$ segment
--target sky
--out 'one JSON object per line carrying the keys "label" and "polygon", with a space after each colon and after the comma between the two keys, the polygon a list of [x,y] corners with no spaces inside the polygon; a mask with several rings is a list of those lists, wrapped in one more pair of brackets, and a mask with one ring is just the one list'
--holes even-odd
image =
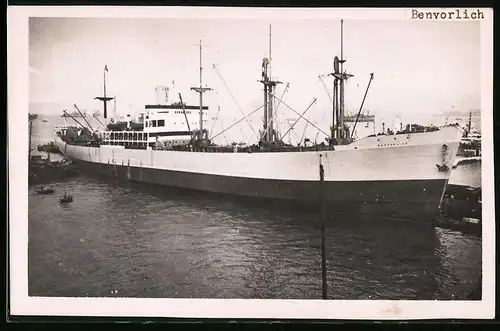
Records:
{"label": "sky", "polygon": [[[166,85],[171,89],[170,99],[178,101],[180,92],[185,103],[198,105],[198,95],[189,88],[199,84],[199,41],[203,42],[203,82],[215,90],[205,93],[204,103],[209,106],[209,127],[219,132],[263,104],[263,94],[260,80],[262,59],[269,56],[269,24],[272,28],[271,70],[273,78],[283,82],[275,92],[280,97],[287,83],[291,84],[282,101],[301,114],[316,97],[317,101],[304,116],[327,132],[331,119],[331,102],[319,75],[327,74],[333,70],[333,58],[340,55],[340,20],[316,20],[280,19],[271,20],[244,19],[115,18],[29,18],[30,105],[38,105],[42,113],[60,114],[64,108],[71,109],[73,103],[89,111],[102,110],[102,105],[93,97],[102,95],[103,69],[107,64],[107,94],[115,96],[118,115],[136,114],[144,109],[145,104],[155,103],[155,86]],[[372,71],[374,75],[363,109],[375,114],[378,122],[391,123],[398,116],[405,122],[423,121],[434,114],[450,111],[467,111],[480,108],[480,57],[479,22],[431,22],[403,20],[345,20],[344,25],[344,69],[355,76],[346,83],[345,102],[348,112],[358,112]],[[262,110],[249,117],[252,128],[244,121],[226,133],[238,140],[255,139],[255,133],[262,125]],[[285,121],[294,121],[298,116],[283,104],[278,109],[281,132],[289,129]],[[294,129],[296,136],[301,136],[307,122],[301,120]],[[331,94],[332,78],[324,77],[326,88]],[[315,135],[318,130],[307,124],[307,135]]]}

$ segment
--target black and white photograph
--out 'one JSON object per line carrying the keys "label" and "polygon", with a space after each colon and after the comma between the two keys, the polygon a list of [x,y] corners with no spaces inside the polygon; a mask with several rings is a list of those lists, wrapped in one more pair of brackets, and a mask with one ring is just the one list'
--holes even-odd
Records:
{"label": "black and white photograph", "polygon": [[10,7],[8,18],[8,52],[9,256],[10,308],[13,315],[170,317],[360,319],[494,318],[494,230],[492,8],[321,9],[181,7]]}

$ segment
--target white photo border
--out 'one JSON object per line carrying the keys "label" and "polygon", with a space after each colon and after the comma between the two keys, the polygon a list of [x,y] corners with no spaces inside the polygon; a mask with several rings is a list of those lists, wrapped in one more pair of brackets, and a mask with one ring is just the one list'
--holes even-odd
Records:
{"label": "white photo border", "polygon": [[406,320],[419,319],[493,319],[495,312],[495,266],[493,124],[493,9],[481,8],[485,17],[480,22],[481,66],[481,83],[482,159],[482,201],[483,205],[482,262],[482,301],[419,301],[361,300],[357,301],[341,300],[270,300],[248,299],[147,299],[125,298],[53,298],[28,296],[28,157],[26,149],[19,147],[28,145],[28,130],[27,126],[29,73],[28,52],[28,17],[131,17],[220,18],[263,19],[275,17],[297,19],[364,20],[362,19],[399,20],[411,19],[411,8],[390,9],[386,8],[331,8],[239,8],[205,7],[81,7],[77,6],[65,7],[9,7],[7,20],[8,34],[8,146],[9,248],[10,314],[29,316],[162,317],[208,318],[310,319]]}

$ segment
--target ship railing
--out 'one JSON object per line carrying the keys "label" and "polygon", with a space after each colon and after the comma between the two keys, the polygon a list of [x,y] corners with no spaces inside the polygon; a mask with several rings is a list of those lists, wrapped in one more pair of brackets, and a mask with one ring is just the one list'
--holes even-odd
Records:
{"label": "ship railing", "polygon": [[128,141],[143,142],[147,142],[149,138],[149,134],[141,131],[112,131],[110,132],[100,132],[99,135],[100,139],[104,141]]}
{"label": "ship railing", "polygon": [[101,144],[108,145],[122,145],[139,146],[143,146],[147,144],[149,139],[149,134],[141,131],[112,131],[108,132],[102,132],[98,133],[99,139],[100,137]]}

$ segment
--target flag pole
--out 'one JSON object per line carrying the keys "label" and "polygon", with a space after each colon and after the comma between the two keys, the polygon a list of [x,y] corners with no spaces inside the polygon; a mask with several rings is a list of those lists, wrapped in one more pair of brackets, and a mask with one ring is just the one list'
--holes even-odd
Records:
{"label": "flag pole", "polygon": [[106,72],[108,72],[109,71],[107,65],[105,65],[103,72],[103,82],[104,80],[103,89],[103,96],[97,97],[96,97],[93,99],[99,100],[103,102],[103,106],[104,114],[103,113],[104,123],[106,127],[108,125],[107,116],[107,102],[114,99],[113,97],[108,97],[106,93]]}

